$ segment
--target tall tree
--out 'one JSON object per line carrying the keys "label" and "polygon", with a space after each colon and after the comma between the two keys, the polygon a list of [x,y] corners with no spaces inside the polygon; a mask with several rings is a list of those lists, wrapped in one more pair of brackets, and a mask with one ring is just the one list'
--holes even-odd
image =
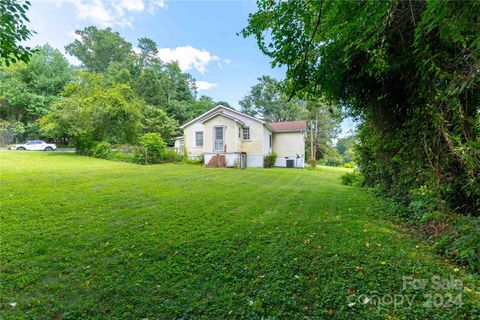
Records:
{"label": "tall tree", "polygon": [[48,45],[37,48],[28,64],[21,62],[15,64],[8,67],[0,68],[0,117],[14,124],[16,122],[15,127],[22,127],[25,129],[16,137],[21,140],[27,136],[35,136],[38,132],[35,122],[40,117],[49,112],[51,104],[59,100],[59,95],[67,83],[72,80],[75,73],[61,52]]}
{"label": "tall tree", "polygon": [[119,32],[113,32],[110,28],[100,29],[94,26],[89,26],[81,30],[76,30],[75,33],[80,37],[65,47],[66,52],[74,56],[79,60],[80,60],[87,70],[95,72],[105,72],[111,63],[122,61],[132,54],[132,45],[120,36]]}
{"label": "tall tree", "polygon": [[359,166],[366,177],[366,182],[377,186],[400,201],[409,202],[418,189],[428,187],[438,198],[459,211],[480,215],[480,129],[479,60],[480,24],[478,23],[479,1],[352,1],[280,1],[259,0],[257,12],[249,16],[249,24],[242,32],[244,36],[255,36],[261,50],[273,60],[273,65],[286,65],[290,96],[300,91],[316,95],[324,94],[330,99],[348,106],[352,114],[361,118],[365,123],[360,130]]}
{"label": "tall tree", "polygon": [[64,98],[53,105],[52,112],[40,119],[42,132],[46,135],[65,140],[73,139],[78,152],[88,152],[96,142],[105,141],[112,143],[132,143],[136,141],[139,134],[141,114],[144,102],[134,95],[130,87],[125,84],[109,84],[101,74],[90,74],[82,71],[80,81],[67,85],[63,93]]}
{"label": "tall tree", "polygon": [[305,106],[302,101],[295,99],[289,102],[287,96],[282,89],[280,82],[268,76],[263,76],[258,79],[259,83],[255,85],[251,88],[250,93],[239,102],[242,112],[247,114],[265,119],[272,122],[302,119],[305,115]]}
{"label": "tall tree", "polygon": [[336,144],[336,148],[338,152],[343,159],[344,163],[348,163],[353,161],[354,159],[354,145],[357,143],[358,139],[356,135],[350,135],[352,136],[342,137],[344,138],[339,138]]}
{"label": "tall tree", "polygon": [[159,62],[159,60],[157,56],[158,52],[157,44],[152,40],[148,38],[140,38],[138,41],[138,47],[140,51],[140,57],[142,61],[144,66],[148,66],[152,64],[152,63]]}
{"label": "tall tree", "polygon": [[168,141],[179,132],[178,127],[178,122],[174,119],[170,117],[160,108],[149,105],[145,105],[142,111],[141,127],[142,133],[159,133],[163,140]]}
{"label": "tall tree", "polygon": [[28,0],[22,3],[15,0],[0,0],[0,67],[4,62],[7,66],[18,61],[28,62],[33,51],[30,47],[21,45],[20,43],[27,40],[32,36],[33,32],[26,27],[25,22],[30,22],[26,14],[31,4]]}

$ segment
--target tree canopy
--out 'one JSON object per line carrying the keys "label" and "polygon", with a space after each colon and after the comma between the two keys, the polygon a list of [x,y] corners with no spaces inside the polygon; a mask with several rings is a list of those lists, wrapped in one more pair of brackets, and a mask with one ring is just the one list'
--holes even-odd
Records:
{"label": "tree canopy", "polygon": [[63,93],[64,98],[53,105],[51,112],[40,120],[43,133],[56,138],[66,138],[65,134],[73,138],[79,151],[88,150],[92,148],[95,142],[104,141],[112,143],[132,143],[136,141],[140,125],[141,112],[144,102],[136,96],[127,84],[115,84],[111,85],[106,82],[104,76],[100,74],[92,74],[82,71],[79,82],[67,84]]}
{"label": "tree canopy", "polygon": [[181,71],[177,63],[164,63],[158,56],[157,44],[149,38],[139,38],[138,43],[138,50],[114,31],[91,26],[75,32],[79,37],[66,47],[67,52],[81,61],[81,66],[77,68],[70,65],[61,52],[47,45],[37,48],[29,63],[17,62],[8,67],[0,67],[0,139],[4,143],[42,137],[47,140],[51,139],[64,144],[75,145],[80,152],[88,152],[93,145],[102,142],[109,144],[137,144],[140,135],[150,133],[160,134],[164,141],[171,144],[171,138],[179,133],[178,126],[213,107],[215,103],[212,98],[205,96],[197,97],[195,79],[189,74]]}
{"label": "tree canopy", "polygon": [[290,101],[282,88],[282,83],[268,76],[263,76],[258,79],[259,83],[255,85],[251,88],[250,93],[239,102],[242,112],[254,116],[265,119],[270,122],[275,122],[302,119],[305,115],[305,106],[301,100],[297,99]]}
{"label": "tree canopy", "polygon": [[31,4],[28,0],[22,3],[14,0],[2,0],[0,3],[0,66],[4,64],[8,66],[19,61],[28,62],[33,51],[30,47],[21,45],[20,43],[29,39],[33,33],[25,24],[29,20],[26,14]]}
{"label": "tree canopy", "polygon": [[16,138],[22,140],[25,136],[38,134],[38,127],[36,120],[49,112],[51,104],[60,99],[60,94],[67,83],[73,80],[74,72],[68,62],[58,50],[54,49],[48,45],[37,48],[37,50],[32,56],[28,64],[21,62],[14,64],[9,67],[0,67],[0,117],[4,120],[2,128],[15,128],[15,132]]}
{"label": "tree canopy", "polygon": [[131,44],[121,37],[119,33],[113,31],[109,28],[103,29],[99,29],[94,26],[89,26],[82,30],[76,30],[75,33],[79,38],[65,47],[66,52],[77,58],[87,70],[94,72],[104,72],[112,62],[120,62],[126,59],[131,53],[133,49]]}
{"label": "tree canopy", "polygon": [[363,121],[360,131],[359,166],[366,178],[366,183],[377,186],[387,194],[403,202],[409,203],[418,189],[425,186],[452,209],[475,214],[480,214],[480,98],[479,94],[480,28],[478,21],[479,1],[327,1],[292,1],[278,2],[258,0],[258,11],[250,15],[248,26],[243,30],[242,35],[256,37],[260,49],[273,60],[273,65],[287,65],[288,95],[297,94],[323,95],[339,104],[347,106],[350,113]]}

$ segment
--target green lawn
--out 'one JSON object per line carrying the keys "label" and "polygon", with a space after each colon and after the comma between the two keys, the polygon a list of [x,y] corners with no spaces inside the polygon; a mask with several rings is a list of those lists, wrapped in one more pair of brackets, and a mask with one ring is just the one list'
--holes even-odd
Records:
{"label": "green lawn", "polygon": [[[180,164],[145,166],[58,153],[0,152],[1,250],[0,319],[189,319],[193,318],[214,319],[320,319],[332,317],[338,319],[447,319],[480,318],[480,297],[477,280],[445,262],[424,245],[407,234],[385,215],[379,201],[361,189],[340,185],[339,178],[346,169],[322,167],[319,171],[284,169],[206,169],[199,166]],[[464,289],[441,290],[430,281],[434,274],[443,280],[454,279],[463,281]],[[413,288],[410,282],[403,287],[404,276],[429,281],[425,289]],[[402,297],[414,303],[398,302]],[[389,298],[398,300],[395,306]]]}

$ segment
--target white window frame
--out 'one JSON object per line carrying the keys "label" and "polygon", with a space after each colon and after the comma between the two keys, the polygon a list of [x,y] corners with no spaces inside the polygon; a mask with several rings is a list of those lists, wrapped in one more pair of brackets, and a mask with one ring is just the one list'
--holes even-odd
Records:
{"label": "white window frame", "polygon": [[[203,147],[204,145],[204,132],[202,131],[195,131],[195,146],[198,147]],[[198,144],[197,134],[198,134],[201,133],[201,145]]]}
{"label": "white window frame", "polygon": [[[243,127],[242,132],[242,140],[245,141],[251,141],[251,132],[250,127],[245,126],[247,127]],[[246,128],[248,133],[248,138],[246,138]]]}
{"label": "white window frame", "polygon": [[[216,152],[225,152],[225,139],[226,139],[225,135],[226,127],[224,126],[213,126],[213,151]],[[217,145],[216,140],[216,130],[217,128],[221,128],[222,130],[222,136],[223,136],[222,140],[222,144],[220,149],[216,148]]]}

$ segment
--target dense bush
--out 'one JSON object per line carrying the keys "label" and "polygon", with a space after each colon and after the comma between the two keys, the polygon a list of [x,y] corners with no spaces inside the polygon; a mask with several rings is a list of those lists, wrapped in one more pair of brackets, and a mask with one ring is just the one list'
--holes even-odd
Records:
{"label": "dense bush", "polygon": [[433,246],[438,252],[443,253],[456,262],[465,266],[480,275],[480,219],[478,218],[459,216],[455,216],[455,220],[450,217],[450,225],[446,231],[442,232],[441,236],[436,240]]}
{"label": "dense bush", "polygon": [[355,167],[355,163],[353,161],[351,162],[347,162],[343,164],[343,167],[346,168],[353,168]]}
{"label": "dense bush", "polygon": [[417,236],[431,243],[435,251],[446,256],[451,260],[458,264],[466,266],[466,268],[476,273],[480,273],[480,217],[465,216],[442,208],[443,204],[436,201],[434,197],[435,193],[422,190],[423,195],[416,195],[416,200],[412,202],[409,207],[402,205],[390,198],[384,198],[385,211],[391,215],[400,217],[406,220],[412,231]]}
{"label": "dense bush", "polygon": [[179,162],[185,159],[185,157],[183,154],[179,154],[173,149],[166,148],[166,144],[158,133],[147,133],[140,138],[140,145],[133,147],[133,152],[132,161],[136,163],[143,164],[152,164],[170,162]]}
{"label": "dense bush", "polygon": [[92,156],[96,158],[108,159],[111,158],[112,152],[112,147],[110,143],[106,142],[100,142],[93,148],[92,152]]}
{"label": "dense bush", "polygon": [[[249,16],[249,24],[243,31],[244,36],[254,35],[262,51],[271,57],[274,65],[287,65],[287,82],[293,85],[292,90],[304,95],[323,95],[339,104],[346,106],[351,114],[363,122],[359,135],[359,149],[358,166],[369,185],[378,187],[385,194],[406,205],[413,200],[412,191],[426,185],[453,210],[462,214],[480,216],[480,78],[478,70],[480,55],[478,48],[480,29],[478,21],[479,1],[351,1],[323,2],[300,1],[280,2],[260,0],[257,11]],[[300,57],[297,52],[306,52]]]}
{"label": "dense bush", "polygon": [[162,159],[162,155],[166,147],[165,143],[159,134],[153,133],[147,133],[140,137],[139,141],[141,145],[134,149],[135,158],[135,162],[145,164],[160,163]]}
{"label": "dense bush", "polygon": [[166,145],[165,143],[159,134],[155,133],[147,133],[140,137],[139,141],[141,146],[145,148],[150,152],[153,154],[154,153],[159,153],[165,149]]}
{"label": "dense bush", "polygon": [[353,171],[355,172],[349,172],[341,176],[341,180],[342,184],[347,185],[361,185],[363,182],[363,177],[359,172]]}
{"label": "dense bush", "polygon": [[[364,184],[373,188],[388,200],[390,209],[410,222],[422,234],[435,234],[434,243],[445,254],[472,265],[478,271],[480,198],[480,81],[478,69],[480,58],[479,42],[480,28],[478,21],[480,1],[347,1],[325,2],[298,1],[280,2],[260,0],[257,12],[249,16],[249,24],[243,31],[244,36],[255,36],[262,51],[272,58],[274,65],[288,65],[287,79],[298,93],[308,95],[320,94],[348,108],[349,112],[361,122],[356,143],[355,164],[364,177]],[[306,52],[299,57],[298,52]]]}
{"label": "dense bush", "polygon": [[274,167],[276,160],[278,156],[275,152],[272,152],[265,156],[264,161],[264,167],[266,168],[270,168]]}

